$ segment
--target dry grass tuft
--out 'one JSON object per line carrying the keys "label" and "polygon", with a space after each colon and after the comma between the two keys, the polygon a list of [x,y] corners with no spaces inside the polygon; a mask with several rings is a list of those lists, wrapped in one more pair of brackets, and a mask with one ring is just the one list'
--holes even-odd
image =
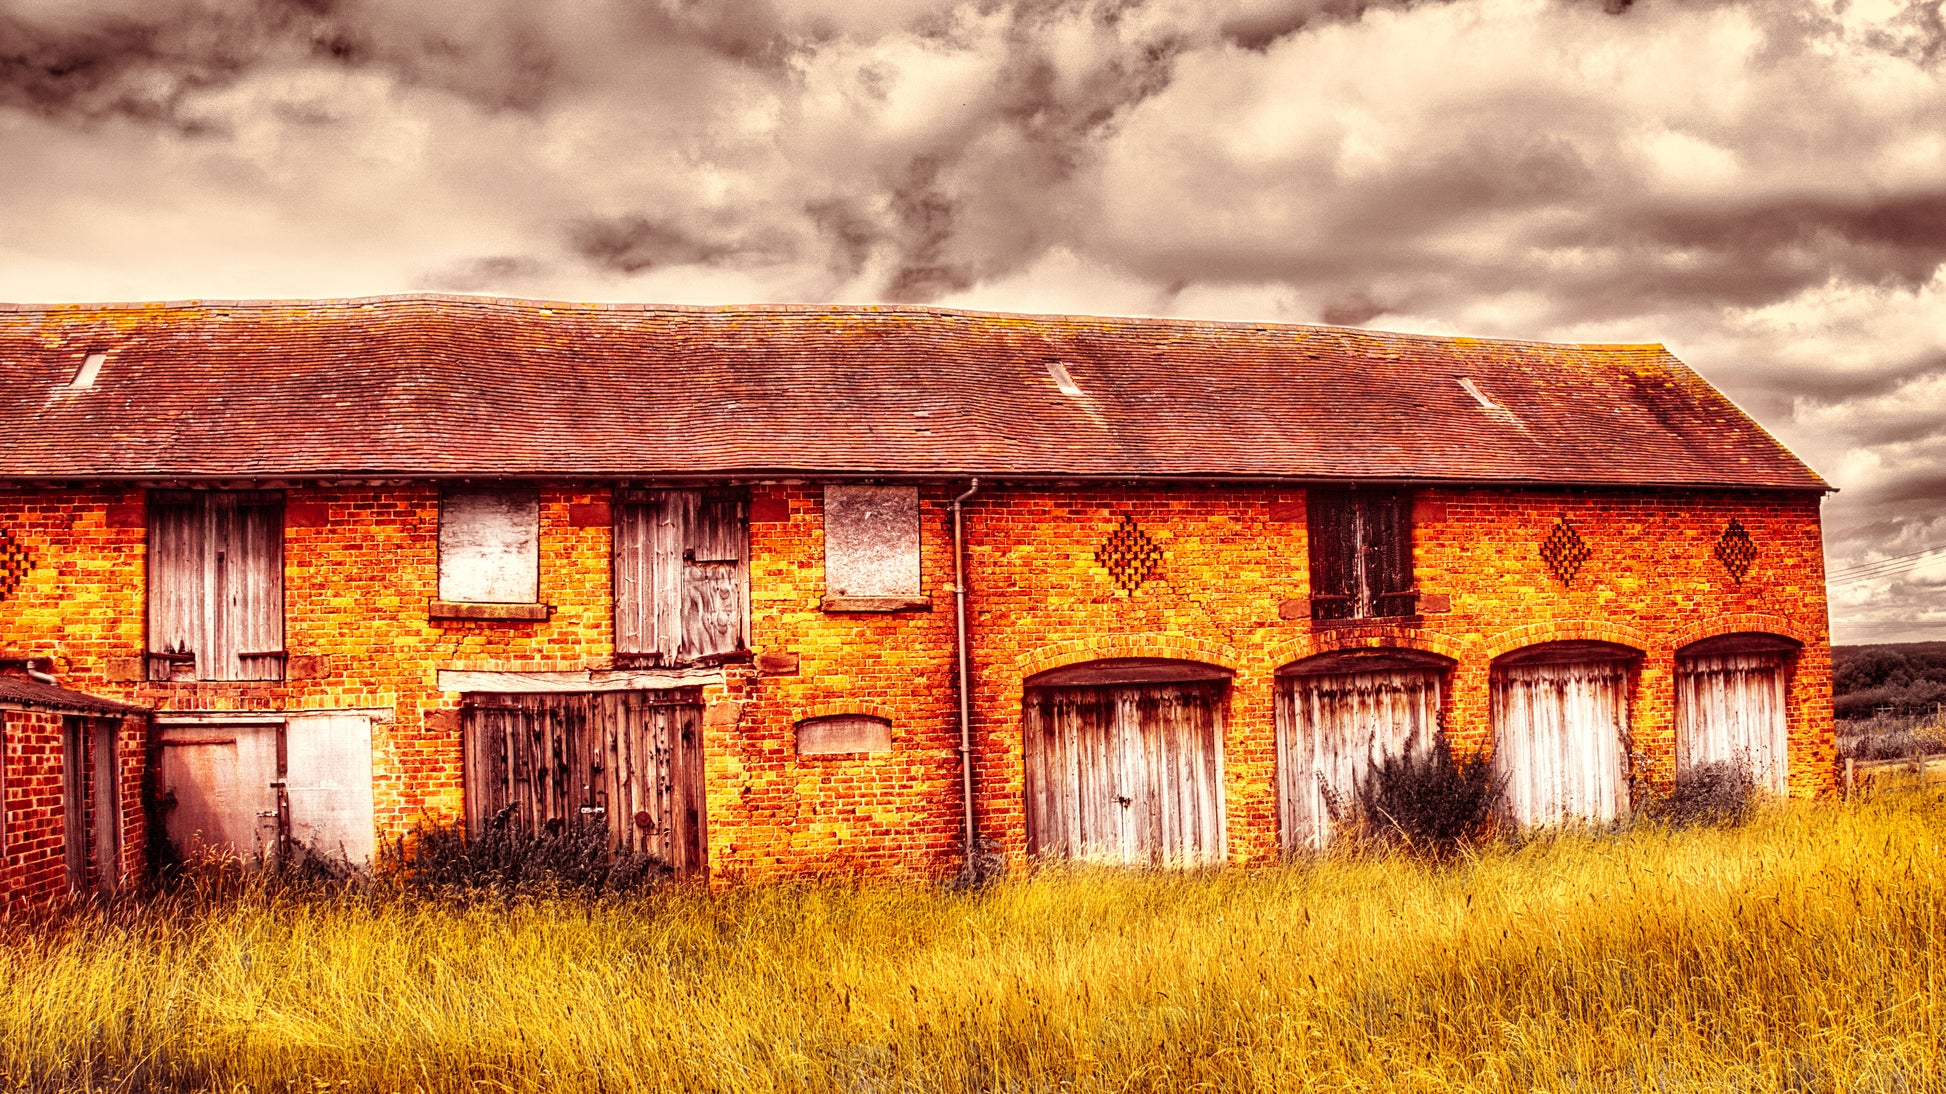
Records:
{"label": "dry grass tuft", "polygon": [[471,905],[370,895],[188,894],[168,903],[85,914],[0,947],[0,1075],[27,1089],[711,1091],[1195,1090],[1907,1091],[1945,1089],[1946,998],[1941,992],[1946,801],[1914,790],[1847,805],[1825,802],[1766,806],[1746,827],[1564,835],[1479,851],[1445,867],[1374,853],[1273,869],[1194,874],[1052,871],[967,893],[912,885],[805,885],[705,893],[675,887],[603,902],[536,900]]}

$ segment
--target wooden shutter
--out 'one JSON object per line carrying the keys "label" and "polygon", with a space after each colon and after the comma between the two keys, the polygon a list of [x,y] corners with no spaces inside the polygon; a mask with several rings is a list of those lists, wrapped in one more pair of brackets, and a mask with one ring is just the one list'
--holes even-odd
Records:
{"label": "wooden shutter", "polygon": [[1358,611],[1357,554],[1358,549],[1356,503],[1354,495],[1341,491],[1310,491],[1307,497],[1307,514],[1313,619],[1341,619],[1354,617]]}
{"label": "wooden shutter", "polygon": [[149,678],[163,680],[193,667],[193,678],[213,680],[276,680],[284,678],[282,497],[274,493],[208,491],[151,495],[149,530]]}
{"label": "wooden shutter", "polygon": [[740,493],[670,490],[630,492],[615,513],[615,571],[616,652],[650,664],[670,664],[738,653],[748,648],[747,504]]}
{"label": "wooden shutter", "polygon": [[283,507],[281,495],[254,493],[213,495],[213,501],[229,511],[229,537],[224,545],[228,561],[223,592],[226,602],[223,614],[225,659],[223,679],[256,680],[282,680],[285,664],[283,604]]}
{"label": "wooden shutter", "polygon": [[677,661],[681,635],[682,559],[686,526],[698,495],[692,491],[638,491],[627,494],[616,509],[614,559],[616,634],[616,651],[658,665]]}
{"label": "wooden shutter", "polygon": [[206,532],[206,510],[198,495],[150,494],[147,554],[148,604],[148,664],[150,680],[168,680],[179,668],[193,677],[195,659],[207,647],[203,621]]}
{"label": "wooden shutter", "polygon": [[685,542],[680,656],[686,661],[740,652],[747,647],[746,630],[747,606],[746,529],[743,499],[727,492],[698,495]]}
{"label": "wooden shutter", "polygon": [[1365,614],[1376,616],[1411,615],[1415,608],[1410,494],[1403,493],[1367,493],[1361,496],[1361,560],[1369,603]]}

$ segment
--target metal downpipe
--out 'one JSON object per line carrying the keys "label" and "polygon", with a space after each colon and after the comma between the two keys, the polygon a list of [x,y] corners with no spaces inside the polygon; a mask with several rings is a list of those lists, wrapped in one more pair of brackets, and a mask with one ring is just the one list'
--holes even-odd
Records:
{"label": "metal downpipe", "polygon": [[978,477],[971,479],[968,490],[953,500],[954,585],[957,641],[957,659],[960,711],[959,723],[962,776],[964,869],[969,875],[976,869],[977,855],[973,790],[971,735],[972,711],[968,620],[966,610],[966,587],[963,536],[963,504],[980,490]]}

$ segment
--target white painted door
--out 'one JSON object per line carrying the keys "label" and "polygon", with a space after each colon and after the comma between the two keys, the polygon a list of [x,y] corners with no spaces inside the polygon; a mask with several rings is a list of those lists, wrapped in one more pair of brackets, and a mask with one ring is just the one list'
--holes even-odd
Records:
{"label": "white painted door", "polygon": [[1276,730],[1279,762],[1280,839],[1286,851],[1323,848],[1331,838],[1333,802],[1349,808],[1376,759],[1430,749],[1437,733],[1440,698],[1440,672],[1422,669],[1397,669],[1378,671],[1290,676],[1279,681]]}
{"label": "white painted door", "polygon": [[365,715],[329,713],[304,715],[292,714],[286,722],[286,789],[291,839],[319,853],[360,865],[369,862],[375,848],[371,719]]}
{"label": "white painted door", "polygon": [[164,792],[173,803],[166,812],[165,829],[179,852],[187,856],[205,852],[230,854],[247,861],[270,857],[275,851],[279,831],[278,752],[280,726],[273,724],[206,724],[163,727],[161,773]]}
{"label": "white painted door", "polygon": [[1506,805],[1510,817],[1521,825],[1542,825],[1574,820],[1604,822],[1617,818],[1627,808],[1623,740],[1626,733],[1626,661],[1601,661],[1505,665],[1494,669],[1491,700],[1496,770],[1505,781]]}
{"label": "white painted door", "polygon": [[1024,707],[1027,813],[1030,851],[1040,855],[1111,863],[1187,865],[1222,861],[1226,849],[1221,750],[1222,684],[1186,683],[1088,687],[1029,688]]}
{"label": "white painted door", "polygon": [[1677,779],[1710,762],[1740,760],[1746,764],[1756,785],[1781,795],[1788,791],[1787,723],[1785,709],[1785,653],[1757,652],[1682,657],[1677,666]]}

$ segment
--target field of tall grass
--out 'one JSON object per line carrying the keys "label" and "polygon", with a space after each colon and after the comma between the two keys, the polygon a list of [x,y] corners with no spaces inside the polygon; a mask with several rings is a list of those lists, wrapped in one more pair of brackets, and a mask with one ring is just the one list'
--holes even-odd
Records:
{"label": "field of tall grass", "polygon": [[1567,835],[1486,848],[1442,866],[1376,852],[1307,864],[1200,874],[1052,871],[967,893],[913,884],[771,886],[712,893],[672,887],[629,898],[464,904],[362,895],[188,895],[12,933],[0,951],[0,1085],[31,1089],[734,1091],[1172,1090],[1918,1091],[1946,1089],[1946,804],[1936,792],[1881,792],[1871,801],[1773,804],[1744,827]]}

